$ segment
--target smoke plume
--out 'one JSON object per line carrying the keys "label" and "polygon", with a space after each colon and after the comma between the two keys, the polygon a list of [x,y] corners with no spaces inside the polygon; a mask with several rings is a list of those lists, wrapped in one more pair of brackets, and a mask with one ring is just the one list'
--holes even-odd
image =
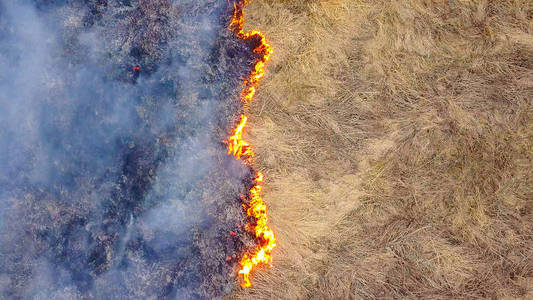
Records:
{"label": "smoke plume", "polygon": [[235,282],[234,264],[247,241],[237,225],[245,221],[238,195],[247,193],[252,175],[249,169],[228,155],[222,142],[240,113],[238,94],[240,79],[247,74],[253,59],[249,46],[236,39],[226,27],[233,7],[225,0],[98,0],[30,1],[0,0],[0,296],[11,299],[190,299],[219,298],[230,291]]}

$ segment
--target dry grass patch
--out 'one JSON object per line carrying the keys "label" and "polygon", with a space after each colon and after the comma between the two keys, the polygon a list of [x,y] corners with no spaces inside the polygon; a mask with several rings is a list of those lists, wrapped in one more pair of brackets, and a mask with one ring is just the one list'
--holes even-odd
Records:
{"label": "dry grass patch", "polygon": [[246,9],[250,26],[265,31],[275,50],[267,76],[248,112],[251,116],[249,138],[256,147],[258,167],[266,174],[265,199],[270,207],[271,221],[279,240],[272,269],[254,273],[254,288],[235,292],[234,298],[281,299],[410,298],[420,297],[449,298],[521,297],[532,295],[533,257],[533,6],[530,1],[366,1],[351,0],[279,1],[255,0]]}

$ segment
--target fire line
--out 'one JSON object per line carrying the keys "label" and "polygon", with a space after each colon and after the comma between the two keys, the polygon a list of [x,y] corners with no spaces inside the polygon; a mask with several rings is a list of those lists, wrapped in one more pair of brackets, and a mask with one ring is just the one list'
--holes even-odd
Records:
{"label": "fire line", "polygon": [[[267,225],[268,218],[267,215],[267,207],[264,202],[261,195],[263,183],[263,174],[256,171],[255,183],[249,192],[248,203],[245,198],[243,202],[243,207],[247,214],[249,222],[244,229],[253,232],[259,244],[252,250],[245,253],[240,261],[240,269],[238,272],[241,282],[241,287],[251,287],[250,274],[253,268],[258,265],[269,264],[273,261],[271,253],[276,245],[276,241],[273,230]],[[272,48],[267,42],[264,34],[259,31],[253,30],[248,33],[244,32],[244,7],[247,3],[247,0],[239,0],[234,3],[234,13],[229,27],[235,34],[239,38],[243,40],[254,39],[258,39],[259,45],[252,51],[260,56],[256,63],[253,70],[248,78],[244,80],[244,87],[241,93],[241,101],[246,104],[253,100],[260,81],[264,76],[265,70],[265,66],[273,52]],[[240,122],[234,130],[233,135],[227,139],[228,150],[228,154],[232,155],[238,160],[242,158],[247,165],[252,166],[254,155],[253,147],[247,142],[243,140],[242,135],[247,123],[247,117],[243,114]]]}

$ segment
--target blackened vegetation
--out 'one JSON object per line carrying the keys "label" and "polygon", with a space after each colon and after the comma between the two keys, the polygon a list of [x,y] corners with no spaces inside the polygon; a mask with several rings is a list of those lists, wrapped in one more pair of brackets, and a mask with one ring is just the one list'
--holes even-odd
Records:
{"label": "blackened vegetation", "polygon": [[101,1],[27,1],[23,4],[0,0],[0,126],[0,295],[7,298],[68,299],[218,298],[231,290],[235,280],[235,263],[247,240],[239,226],[245,222],[238,195],[245,194],[253,182],[250,170],[226,154],[222,142],[240,113],[239,92],[240,79],[248,73],[253,60],[249,45],[242,44],[226,28],[232,8],[226,0],[180,1]]}

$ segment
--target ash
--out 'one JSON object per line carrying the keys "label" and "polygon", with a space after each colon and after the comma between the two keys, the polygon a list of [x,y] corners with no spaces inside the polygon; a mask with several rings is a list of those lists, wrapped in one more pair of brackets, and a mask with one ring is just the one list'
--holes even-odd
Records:
{"label": "ash", "polygon": [[233,9],[227,0],[164,1],[160,0],[22,1],[0,0],[0,299],[220,299],[235,286],[235,263],[250,241],[237,226],[246,222],[239,199],[250,188],[252,177],[249,168],[227,155],[224,140],[240,113],[239,86],[253,64],[251,47],[234,38],[227,25]]}

